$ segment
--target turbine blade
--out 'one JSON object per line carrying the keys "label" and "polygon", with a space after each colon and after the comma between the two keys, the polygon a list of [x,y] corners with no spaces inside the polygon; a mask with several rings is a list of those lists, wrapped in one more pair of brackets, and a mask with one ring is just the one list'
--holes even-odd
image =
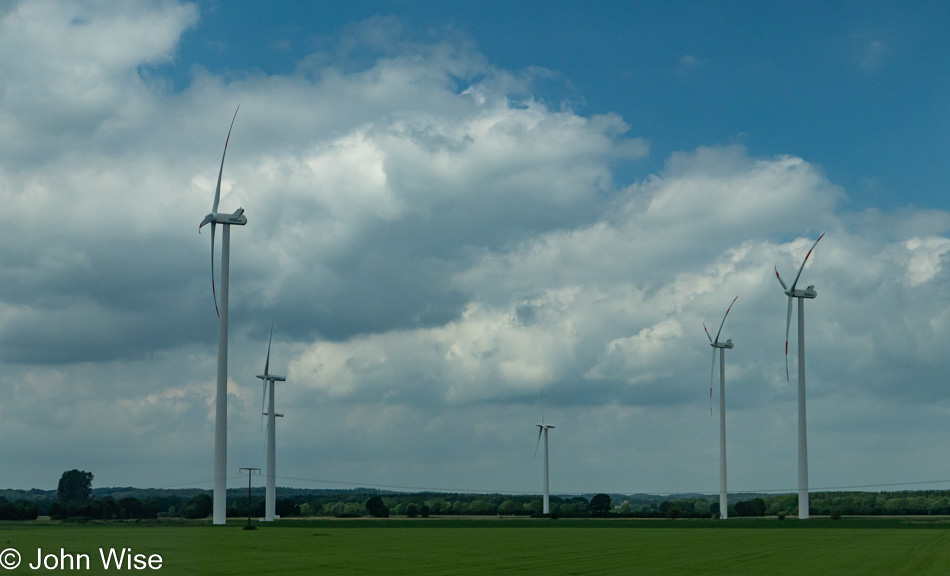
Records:
{"label": "turbine blade", "polygon": [[264,429],[264,442],[263,449],[265,453],[265,459],[266,457],[267,443],[269,435],[269,427]]}
{"label": "turbine blade", "polygon": [[265,376],[269,375],[269,358],[271,347],[272,338],[273,330],[273,320],[272,324],[269,340],[266,359],[264,373]]}
{"label": "turbine blade", "polygon": [[729,306],[724,316],[716,336],[715,342],[718,342],[725,320],[727,316],[738,297],[738,294]]}
{"label": "turbine blade", "polygon": [[710,414],[712,417],[712,396],[713,392],[714,378],[716,359],[716,348],[713,348],[712,355],[711,371],[710,380]]}
{"label": "turbine blade", "polygon": [[218,307],[216,296],[215,281],[214,258],[215,223],[213,220],[211,223],[211,265],[212,287],[214,302],[215,304],[216,314],[220,319],[220,313]]}
{"label": "turbine blade", "polygon": [[706,334],[708,339],[709,339],[710,343],[713,343],[713,339],[708,330],[704,322],[703,324],[704,330]]}
{"label": "turbine blade", "polygon": [[781,278],[778,272],[776,266],[775,270],[775,274],[778,280],[782,286],[784,291],[788,291],[788,288],[784,281]]}
{"label": "turbine blade", "polygon": [[543,427],[539,426],[539,433],[536,445],[536,449],[534,455],[535,459],[536,458],[540,442],[542,431],[543,433]]}
{"label": "turbine blade", "polygon": [[542,388],[541,395],[541,423],[543,426],[544,421],[543,416],[543,390]]}
{"label": "turbine blade", "polygon": [[792,314],[793,301],[793,297],[789,296],[788,299],[787,317],[786,330],[785,353],[785,359],[787,378],[790,383],[788,364],[788,346],[789,338],[790,322]]}
{"label": "turbine blade", "polygon": [[791,290],[794,290],[800,277],[804,267],[808,259],[817,245],[819,241],[823,238],[824,234],[823,232],[813,245],[806,255],[805,259],[804,259],[793,284]]}
{"label": "turbine blade", "polygon": [[217,213],[220,196],[220,191],[224,162],[225,158],[230,135],[239,107],[239,105],[235,111],[228,133],[219,170],[212,210],[213,215]]}
{"label": "turbine blade", "polygon": [[265,406],[266,394],[267,380],[264,378],[262,388],[262,396],[261,419],[261,428],[263,431],[263,422],[264,410]]}

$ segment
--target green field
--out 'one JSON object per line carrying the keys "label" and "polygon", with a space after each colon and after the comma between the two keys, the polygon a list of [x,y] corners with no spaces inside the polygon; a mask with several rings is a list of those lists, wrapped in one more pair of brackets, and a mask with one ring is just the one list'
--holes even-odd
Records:
{"label": "green field", "polygon": [[16,522],[0,523],[0,550],[15,548],[22,554],[22,564],[8,574],[70,573],[69,565],[31,570],[27,564],[36,564],[37,547],[59,559],[61,552],[89,555],[89,571],[82,564],[71,571],[87,574],[115,574],[117,569],[103,570],[98,548],[131,548],[133,554],[161,554],[163,564],[160,570],[120,570],[141,573],[230,575],[295,574],[472,574],[681,574],[780,575],[784,574],[875,575],[950,575],[950,519],[844,519],[836,521],[814,518],[808,521],[764,519],[706,520],[510,520],[490,519],[364,520],[286,520],[248,532],[238,523],[215,527],[202,524],[156,523],[149,524]]}

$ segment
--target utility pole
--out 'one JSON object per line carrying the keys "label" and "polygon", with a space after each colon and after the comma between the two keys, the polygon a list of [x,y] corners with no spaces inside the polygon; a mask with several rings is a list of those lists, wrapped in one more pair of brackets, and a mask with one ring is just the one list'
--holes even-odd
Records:
{"label": "utility pole", "polygon": [[248,502],[247,506],[248,510],[248,521],[247,526],[243,529],[248,530],[252,530],[256,528],[251,526],[251,483],[252,475],[256,472],[260,472],[261,468],[245,468],[243,467],[239,469],[242,473],[247,470],[249,479],[248,484]]}

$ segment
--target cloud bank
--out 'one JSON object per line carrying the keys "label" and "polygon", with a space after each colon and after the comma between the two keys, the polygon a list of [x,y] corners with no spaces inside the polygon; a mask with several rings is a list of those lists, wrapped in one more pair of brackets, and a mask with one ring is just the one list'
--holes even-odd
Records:
{"label": "cloud bank", "polygon": [[914,210],[848,212],[847,192],[827,179],[821,167],[793,155],[756,157],[740,146],[708,146],[671,155],[662,171],[631,182],[617,181],[616,169],[648,157],[650,135],[638,135],[616,114],[589,116],[533,96],[532,80],[543,71],[500,70],[463,39],[414,42],[379,18],[343,30],[336,45],[299,62],[294,74],[217,73],[195,66],[186,87],[168,81],[182,34],[202,27],[197,8],[168,1],[103,9],[81,2],[16,3],[0,16],[3,52],[25,55],[0,63],[0,313],[0,355],[6,399],[0,411],[10,487],[52,487],[64,469],[92,469],[99,485],[210,485],[217,324],[210,292],[209,238],[195,232],[211,203],[227,122],[240,103],[224,170],[221,210],[245,209],[249,224],[231,234],[231,461],[254,466],[263,460],[257,381],[271,319],[276,325],[272,365],[289,376],[276,399],[287,415],[277,427],[282,483],[316,487],[328,481],[455,490],[533,491],[541,473],[531,454],[542,389],[551,432],[553,491],[711,491],[717,488],[718,423],[709,417],[709,349],[701,325],[718,323],[732,297],[740,296],[723,332],[737,344],[727,355],[731,487],[749,490],[794,488],[795,388],[784,375],[784,298],[772,267],[791,275],[816,237],[828,233],[801,276],[820,296],[806,304],[812,485],[826,487],[950,478],[950,467],[930,457],[942,443],[950,394],[945,385],[950,213]]}

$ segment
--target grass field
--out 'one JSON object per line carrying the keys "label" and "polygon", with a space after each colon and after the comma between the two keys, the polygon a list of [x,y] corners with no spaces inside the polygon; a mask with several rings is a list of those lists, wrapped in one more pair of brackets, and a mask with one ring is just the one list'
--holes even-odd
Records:
{"label": "grass field", "polygon": [[814,518],[808,521],[764,519],[732,519],[726,522],[678,520],[490,520],[486,519],[370,520],[286,520],[248,532],[237,523],[217,527],[200,524],[171,523],[133,524],[109,523],[68,524],[33,522],[0,522],[0,550],[14,548],[20,552],[23,562],[9,574],[68,572],[69,565],[33,570],[27,564],[36,564],[38,547],[60,560],[60,552],[89,555],[89,570],[72,570],[86,574],[116,574],[116,567],[104,571],[98,548],[131,548],[133,554],[162,555],[161,570],[121,570],[182,575],[350,574],[463,575],[504,574],[681,574],[780,575],[784,574],[875,575],[950,575],[950,519],[844,519],[837,521]]}

